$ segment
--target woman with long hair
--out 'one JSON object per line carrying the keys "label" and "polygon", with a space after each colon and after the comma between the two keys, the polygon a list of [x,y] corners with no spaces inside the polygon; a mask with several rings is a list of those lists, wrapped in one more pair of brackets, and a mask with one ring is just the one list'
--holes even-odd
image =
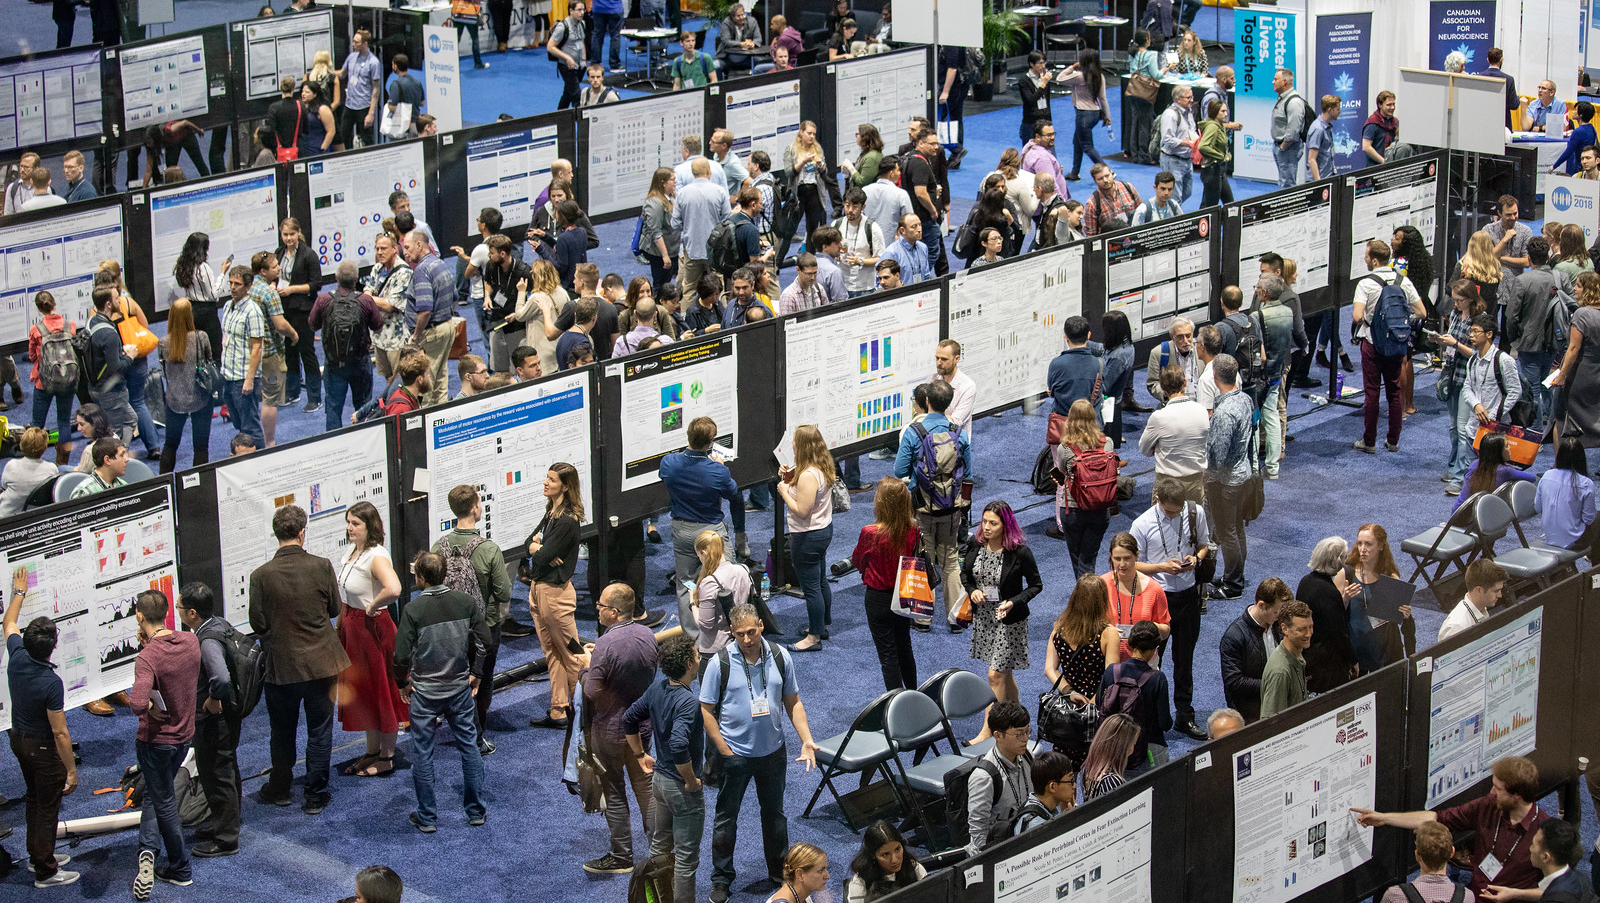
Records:
{"label": "woman with long hair", "polygon": [[1551,382],[1556,390],[1552,420],[1557,438],[1573,429],[1586,450],[1600,445],[1600,274],[1588,271],[1577,278],[1575,286],[1578,305],[1569,324],[1567,345],[1559,369]]}
{"label": "woman with long hair", "polygon": [[826,575],[827,552],[833,533],[832,485],[837,476],[833,458],[819,430],[811,424],[803,424],[796,428],[793,439],[794,466],[780,468],[776,494],[783,501],[793,564],[806,600],[808,626],[803,639],[789,648],[796,652],[818,651],[831,621],[831,589]]}
{"label": "woman with long hair", "polygon": [[985,184],[996,174],[1003,180],[1006,200],[1023,217],[1031,220],[1037,210],[1038,200],[1033,190],[1035,179],[1034,174],[1023,170],[1023,161],[1018,149],[1008,146],[1002,153],[997,169],[992,173],[985,177]]}
{"label": "woman with long hair", "polygon": [[1361,526],[1343,567],[1332,579],[1347,606],[1351,642],[1362,674],[1371,673],[1415,650],[1415,626],[1409,605],[1399,606],[1402,621],[1401,625],[1368,615],[1373,585],[1381,575],[1399,579],[1400,575],[1389,544],[1386,530],[1380,524],[1370,523]]}
{"label": "woman with long hair", "polygon": [[[572,183],[566,179],[555,179],[550,182],[545,193],[546,199],[545,203],[534,208],[525,240],[529,246],[540,258],[550,259],[554,252],[555,241],[562,229],[557,217],[557,209],[561,203],[572,198]],[[641,232],[641,248],[645,247],[645,236]]]}
{"label": "woman with long hair", "polygon": [[323,98],[327,100],[332,107],[339,108],[343,99],[341,81],[333,64],[331,53],[327,50],[317,50],[314,55],[311,66],[303,81],[315,85]]}
{"label": "woman with long hair", "polygon": [[1114,535],[1110,543],[1108,556],[1111,569],[1100,577],[1107,587],[1109,599],[1107,617],[1119,631],[1118,660],[1125,660],[1131,655],[1125,635],[1138,621],[1149,620],[1157,624],[1164,641],[1170,633],[1170,615],[1165,592],[1159,583],[1137,569],[1141,554],[1137,538],[1125,531]]}
{"label": "woman with long hair", "polygon": [[[990,688],[997,700],[1016,702],[1020,699],[1013,671],[1029,669],[1027,626],[1030,600],[1042,590],[1042,582],[1034,556],[1009,504],[995,500],[984,507],[979,528],[974,532],[961,561],[961,578],[972,618],[971,658],[987,663]],[[989,738],[991,734],[987,720],[973,744]]]}
{"label": "woman with long hair", "polygon": [[56,406],[57,421],[56,464],[63,465],[68,463],[71,450],[72,423],[71,407],[75,394],[75,387],[52,393],[45,389],[40,368],[43,361],[43,344],[45,335],[64,332],[69,338],[77,333],[78,325],[57,311],[57,302],[50,291],[38,291],[34,297],[34,305],[39,317],[29,326],[28,358],[33,364],[30,379],[33,389],[32,415],[29,426],[44,428],[52,403]]}
{"label": "woman with long hair", "polygon": [[524,294],[519,286],[518,304],[512,316],[526,324],[526,341],[538,351],[543,374],[553,374],[559,369],[555,354],[556,342],[562,332],[556,326],[559,311],[565,309],[570,299],[560,280],[559,272],[549,260],[537,259],[530,264],[529,286]]}
{"label": "woman with long hair", "polygon": [[1078,508],[1069,488],[1074,465],[1079,454],[1112,451],[1113,441],[1101,431],[1092,403],[1082,398],[1075,400],[1069,409],[1060,442],[1053,449],[1053,465],[1062,475],[1056,490],[1057,527],[1062,538],[1066,541],[1073,566],[1075,580],[1094,573],[1095,561],[1109,523],[1109,509],[1089,511]]}
{"label": "woman with long hair", "polygon": [[[1125,92],[1124,97],[1128,107],[1127,125],[1129,130],[1128,156],[1131,162],[1140,165],[1155,165],[1157,161],[1150,157],[1148,149],[1155,116],[1153,100],[1146,100]],[[1159,82],[1163,74],[1159,66],[1159,55],[1151,48],[1152,38],[1148,29],[1140,28],[1135,30],[1128,47],[1129,79],[1139,74]]]}
{"label": "woman with long hair", "polygon": [[[748,601],[752,587],[749,570],[726,557],[726,547],[721,533],[711,528],[699,533],[694,542],[694,551],[700,563],[700,569],[695,580],[695,620],[700,632],[696,644],[701,657],[701,674],[713,655],[726,648],[732,637],[728,615],[733,607]],[[718,598],[725,594],[731,596],[731,604],[724,610]]]}
{"label": "woman with long hair", "polygon": [[915,555],[921,541],[920,530],[914,517],[911,495],[904,481],[887,475],[876,484],[873,509],[874,522],[862,528],[850,562],[861,573],[864,586],[867,623],[878,658],[886,690],[917,688],[915,657],[910,639],[911,619],[892,613],[891,605],[901,560]]}
{"label": "woman with long hair", "polygon": [[177,451],[181,443],[185,418],[190,422],[193,450],[193,467],[208,463],[213,401],[211,394],[197,391],[195,375],[197,367],[214,361],[214,351],[208,336],[195,328],[191,306],[187,298],[174,299],[168,315],[167,334],[159,340],[158,353],[164,371],[165,435],[159,465],[159,473],[171,473],[175,468]]}
{"label": "woman with long hair", "polygon": [[970,268],[975,260],[984,253],[979,237],[985,229],[994,228],[1002,234],[1002,252],[1011,245],[1010,237],[1014,228],[1015,220],[1007,207],[1004,179],[997,172],[985,179],[976,202],[969,212],[966,224],[966,234],[971,237],[958,248],[952,247],[953,251],[964,259],[964,265]]}
{"label": "woman with long hair", "polygon": [[1109,128],[1111,122],[1105,88],[1105,77],[1098,51],[1091,48],[1080,51],[1078,60],[1063,72],[1057,81],[1070,90],[1075,111],[1075,126],[1073,136],[1073,165],[1065,177],[1070,181],[1078,181],[1083,158],[1086,154],[1096,164],[1104,161],[1094,145],[1094,126],[1102,123]]}
{"label": "woman with long hair", "polygon": [[1596,106],[1588,101],[1581,101],[1576,104],[1577,127],[1567,137],[1567,145],[1562,154],[1552,163],[1550,172],[1554,173],[1564,165],[1566,175],[1575,175],[1581,167],[1581,153],[1583,149],[1597,144],[1597,132],[1593,122],[1596,112]]}
{"label": "woman with long hair", "polygon": [[[1067,695],[1080,704],[1092,701],[1098,694],[1101,680],[1107,667],[1120,661],[1120,638],[1117,628],[1108,621],[1109,598],[1104,580],[1094,573],[1079,578],[1067,604],[1052,626],[1043,672],[1054,690]],[[1068,756],[1075,771],[1084,761],[1089,749],[1056,747]]]}
{"label": "woman with long hair", "polygon": [[816,229],[827,222],[827,212],[822,199],[825,180],[830,178],[824,150],[817,140],[817,126],[813,121],[807,120],[802,122],[794,140],[784,149],[784,165],[791,181],[796,187],[796,195],[805,219],[805,235],[809,238]]}
{"label": "woman with long hair", "polygon": [[578,674],[588,663],[588,654],[581,651],[575,620],[576,595],[571,580],[578,559],[580,526],[585,517],[578,470],[569,463],[559,462],[550,465],[542,487],[547,506],[544,517],[525,541],[532,577],[528,602],[540,646],[548,662],[550,678],[550,701],[547,716],[530,720],[530,726],[564,729],[570,724],[571,694]]}
{"label": "woman with long hair", "polygon": [[[1430,314],[1434,311],[1431,301],[1432,280],[1434,276],[1431,257],[1420,231],[1414,226],[1407,224],[1395,229],[1391,239],[1393,254],[1391,258],[1394,268],[1408,279]],[[1402,361],[1399,383],[1403,407],[1406,417],[1416,413],[1416,408],[1413,402],[1414,370],[1412,355],[1408,353]],[[1415,350],[1415,339],[1420,336],[1420,331],[1413,331],[1413,350]]]}
{"label": "woman with long hair", "polygon": [[1593,272],[1594,268],[1586,244],[1583,227],[1573,223],[1561,224],[1558,236],[1558,245],[1552,249],[1552,270],[1556,274],[1562,288],[1575,295],[1574,289],[1579,276],[1586,272]]}
{"label": "woman with long hair", "polygon": [[177,297],[188,297],[192,308],[196,327],[206,334],[214,352],[219,353],[222,346],[220,308],[222,301],[229,297],[227,275],[233,261],[232,255],[223,261],[220,273],[214,271],[208,263],[210,236],[204,232],[194,232],[187,237],[173,268],[174,289],[168,300],[169,307]]}
{"label": "woman with long hair", "polygon": [[1479,230],[1470,235],[1467,253],[1458,261],[1451,281],[1464,278],[1471,280],[1475,285],[1488,313],[1498,322],[1499,318],[1502,272],[1501,264],[1493,249],[1495,245],[1486,231]]}
{"label": "woman with long hair", "polygon": [[1227,175],[1227,164],[1231,158],[1226,127],[1227,107],[1221,100],[1214,98],[1208,102],[1198,126],[1200,151],[1202,156],[1201,175],[1203,189],[1201,209],[1220,204],[1231,204],[1234,198],[1230,182]]}
{"label": "woman with long hair", "polygon": [[363,501],[352,505],[345,516],[347,542],[337,559],[337,576],[343,604],[336,631],[351,664],[338,675],[337,699],[342,730],[366,733],[366,752],[345,769],[345,774],[372,777],[392,771],[398,724],[409,717],[391,673],[397,629],[387,607],[400,596],[401,585],[384,542],[385,534],[380,512],[372,503]]}
{"label": "woman with long hair", "polygon": [[1184,75],[1196,74],[1203,75],[1209,70],[1208,59],[1202,43],[1197,34],[1190,28],[1185,27],[1180,30],[1179,46],[1172,60],[1165,66],[1163,71]]}
{"label": "woman with long hair", "polygon": [[858,22],[853,18],[846,18],[839,20],[837,29],[833,31],[827,43],[828,57],[829,62],[851,59],[855,56],[852,48],[858,28]]}
{"label": "woman with long hair", "polygon": [[1350,621],[1346,599],[1334,582],[1336,576],[1343,568],[1349,546],[1342,537],[1326,537],[1317,543],[1308,562],[1309,571],[1299,582],[1295,590],[1295,598],[1311,607],[1314,625],[1311,643],[1304,655],[1307,686],[1314,692],[1328,692],[1355,678],[1359,672],[1359,663],[1351,642]]}
{"label": "woman with long hair", "polygon": [[1481,492],[1492,492],[1502,484],[1514,480],[1537,481],[1537,476],[1530,472],[1513,466],[1507,456],[1505,435],[1498,433],[1486,433],[1479,443],[1477,459],[1469,468],[1465,476],[1461,491],[1452,507],[1452,512],[1471,496]]}
{"label": "woman with long hair", "polygon": [[850,865],[851,876],[845,884],[845,903],[869,903],[896,891],[910,886],[926,877],[926,871],[915,858],[907,854],[904,838],[898,830],[887,821],[877,820],[863,832],[860,849]]}
{"label": "woman with long hair", "polygon": [[328,153],[337,134],[337,129],[331,109],[324,94],[315,83],[308,80],[302,83],[300,98],[304,108],[298,143],[301,159]]}
{"label": "woman with long hair", "polygon": [[1476,430],[1476,420],[1471,409],[1466,408],[1462,398],[1468,362],[1473,353],[1469,337],[1471,320],[1486,310],[1475,283],[1468,279],[1455,279],[1449,286],[1451,306],[1446,323],[1446,330],[1435,337],[1444,356],[1436,388],[1436,395],[1446,403],[1450,418],[1447,425],[1450,431],[1451,449],[1446,471],[1442,480],[1457,491],[1472,461],[1472,440]]}
{"label": "woman with long hair", "polygon": [[811,844],[800,842],[791,845],[784,858],[780,888],[767,899],[767,903],[822,903],[811,896],[825,890],[830,879],[826,852]]}
{"label": "woman with long hair", "polygon": [[[146,389],[149,373],[147,353],[131,357],[132,364],[121,374],[127,389],[128,403],[134,413],[140,441],[144,446],[146,459],[157,458],[160,438],[147,404]],[[148,331],[149,321],[141,305],[132,298],[123,279],[123,271],[119,261],[108,259],[99,263],[94,279],[94,287],[109,287],[118,292],[118,298],[108,308],[108,314],[113,308],[118,320],[134,319]]]}
{"label": "woman with long hair", "polygon": [[[870,123],[863,123],[857,126],[856,143],[861,152],[855,162],[841,161],[841,166],[845,168],[849,176],[849,185],[864,189],[878,180],[881,162],[884,155],[884,142],[880,133],[876,126]],[[772,211],[767,211],[769,218]]]}
{"label": "woman with long hair", "polygon": [[674,256],[681,243],[681,233],[672,227],[672,213],[677,186],[673,168],[662,166],[654,172],[642,208],[639,247],[650,267],[652,287],[658,292],[666,284],[676,280],[678,262]]}
{"label": "woman with long hair", "polygon": [[1132,717],[1118,713],[1102,720],[1090,745],[1080,773],[1084,803],[1089,802],[1124,785],[1127,766],[1141,736],[1141,728]]}
{"label": "woman with long hair", "polygon": [[97,439],[114,435],[108,416],[98,404],[91,402],[80,406],[74,415],[73,426],[84,441],[83,448],[79,461],[75,468],[77,472],[87,473],[94,470],[90,450]]}
{"label": "woman with long hair", "polygon": [[1595,488],[1589,473],[1585,450],[1576,436],[1564,437],[1558,444],[1553,468],[1540,477],[1535,498],[1535,506],[1540,515],[1546,542],[1552,545],[1583,552],[1592,563],[1600,559],[1600,549],[1596,548],[1600,533],[1597,526]]}
{"label": "woman with long hair", "polygon": [[[288,285],[278,287],[284,317],[295,333],[295,341],[282,341],[285,368],[283,393],[287,404],[297,403],[304,386],[308,403],[305,413],[313,413],[322,403],[321,363],[316,350],[316,335],[309,322],[309,315],[322,280],[322,266],[317,254],[308,243],[304,227],[296,217],[286,217],[279,225],[279,245],[275,253],[280,269],[280,279]],[[263,416],[263,428],[268,446],[273,445],[277,415],[275,409],[270,417]]]}

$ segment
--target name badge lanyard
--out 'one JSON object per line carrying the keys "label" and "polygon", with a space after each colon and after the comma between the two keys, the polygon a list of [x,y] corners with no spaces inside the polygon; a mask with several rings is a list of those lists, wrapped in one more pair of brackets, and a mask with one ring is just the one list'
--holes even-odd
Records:
{"label": "name badge lanyard", "polygon": [[768,685],[765,654],[758,662],[759,670],[762,677],[762,687],[759,697],[755,691],[752,672],[748,662],[742,654],[739,659],[745,675],[747,684],[747,691],[750,695],[751,712],[752,716],[763,716],[770,713],[770,702],[767,691]]}

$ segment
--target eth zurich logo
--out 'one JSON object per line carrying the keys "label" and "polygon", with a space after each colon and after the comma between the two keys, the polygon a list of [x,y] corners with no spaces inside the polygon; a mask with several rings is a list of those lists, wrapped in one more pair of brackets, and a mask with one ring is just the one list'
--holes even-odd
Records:
{"label": "eth zurich logo", "polygon": [[438,35],[430,35],[428,41],[429,50],[436,53],[441,50],[442,43]]}
{"label": "eth zurich logo", "polygon": [[1556,187],[1551,193],[1551,200],[1556,209],[1562,211],[1568,210],[1572,207],[1573,201],[1573,196],[1569,189],[1565,187]]}

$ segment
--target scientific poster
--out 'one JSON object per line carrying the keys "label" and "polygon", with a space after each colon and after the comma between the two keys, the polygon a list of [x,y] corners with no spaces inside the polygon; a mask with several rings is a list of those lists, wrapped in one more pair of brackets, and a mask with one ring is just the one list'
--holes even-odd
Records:
{"label": "scientific poster", "polygon": [[1063,350],[1063,327],[1065,319],[1083,312],[1083,267],[1086,248],[1082,243],[1029,256],[1005,266],[966,270],[953,275],[950,285],[950,337],[962,345],[960,368],[979,384],[977,411],[989,410],[1038,396],[1045,388],[1049,362]]}
{"label": "scientific poster", "polygon": [[411,142],[383,145],[328,159],[297,163],[294,171],[307,173],[311,203],[310,244],[320,259],[324,276],[332,276],[340,262],[352,260],[361,268],[374,263],[374,237],[380,231],[382,220],[389,215],[388,196],[395,190],[406,190],[415,219],[427,222],[424,156],[422,141]]}
{"label": "scientific poster", "polygon": [[783,152],[799,131],[801,119],[800,80],[796,78],[774,84],[748,89],[728,90],[725,96],[726,126],[734,135],[733,151],[744,159],[754,150],[765,151],[777,166],[781,166]]}
{"label": "scientific poster", "polygon": [[275,556],[278,545],[271,528],[272,515],[280,506],[299,505],[308,515],[305,547],[308,552],[336,561],[345,538],[347,508],[363,500],[377,506],[389,536],[394,537],[386,423],[381,422],[286,449],[266,451],[228,461],[216,469],[217,513],[224,585],[218,595],[223,604],[223,615],[237,626],[248,625],[248,580],[252,571]]}
{"label": "scientific poster", "polygon": [[24,343],[38,314],[32,300],[38,291],[49,291],[57,301],[56,311],[81,325],[86,324],[92,312],[93,277],[99,262],[108,258],[122,263],[124,241],[121,203],[112,200],[103,207],[82,212],[65,214],[23,225],[0,227],[0,328],[0,343]]}
{"label": "scientific poster", "polygon": [[1368,694],[1348,706],[1234,754],[1234,903],[1285,903],[1371,860],[1373,829],[1359,826],[1351,807],[1373,808],[1378,774],[1376,763],[1376,694]]}
{"label": "scientific poster", "polygon": [[[316,52],[323,50],[332,51],[332,12],[327,10],[313,10],[296,15],[274,17],[234,24],[232,28],[243,33],[247,84],[247,99],[278,98],[280,79],[290,77],[299,82],[311,68]],[[323,98],[331,105],[334,98]],[[334,60],[336,68],[343,61]]]}
{"label": "scientific poster", "polygon": [[[149,195],[149,208],[152,260],[160,262],[176,261],[190,233],[205,232],[210,238],[208,261],[220,277],[229,258],[237,265],[248,266],[255,251],[274,250],[278,244],[278,191],[274,169],[270,168],[223,176],[200,183],[184,183],[172,188],[152,190]],[[168,309],[173,299],[187,295],[187,291],[178,287],[170,265],[154,267],[156,310]]]}
{"label": "scientific poster", "polygon": [[[4,572],[6,598],[9,602],[12,570],[19,566],[28,568],[30,592],[18,616],[22,626],[41,615],[53,619],[59,628],[58,645],[52,660],[64,684],[66,708],[70,709],[133,685],[133,661],[139,650],[133,605],[138,593],[155,588],[173,598],[176,575],[176,547],[172,492],[168,483],[151,483],[98,495],[64,513],[29,517],[0,533],[0,572]],[[0,647],[0,729],[11,728],[10,696],[5,677],[6,652]]]}
{"label": "scientific poster", "polygon": [[119,57],[124,107],[124,127],[129,131],[175,120],[196,118],[208,112],[208,77],[202,36],[196,35],[122,51]]}
{"label": "scientific poster", "polygon": [[[494,207],[502,212],[504,230],[531,224],[534,202],[551,180],[551,164],[559,157],[557,127],[546,126],[499,136],[476,139],[466,142],[467,178],[467,221],[464,225],[467,235],[477,235],[476,218],[484,207]],[[452,143],[456,136],[446,135],[439,140],[445,143]]]}
{"label": "scientific poster", "polygon": [[543,517],[546,505],[541,488],[550,465],[557,462],[571,463],[582,476],[581,491],[588,522],[593,520],[591,403],[587,372],[542,382],[515,392],[496,394],[488,398],[425,411],[428,448],[430,536],[451,530],[454,520],[447,497],[453,487],[464,484],[476,486],[482,499],[483,517],[479,525],[485,537],[504,547],[516,546]]}
{"label": "scientific poster", "polygon": [[1147,903],[1152,899],[1151,874],[1153,791],[1148,788],[1105,814],[1027,851],[994,863],[994,903],[1054,903],[1064,900],[1074,903]]}
{"label": "scientific poster", "polygon": [[662,166],[673,167],[682,161],[681,140],[688,135],[704,137],[704,94],[698,90],[643,100],[584,108],[581,113],[588,123],[587,212],[594,216],[635,208],[641,204],[655,170]]}
{"label": "scientific poster", "polygon": [[899,431],[912,420],[911,401],[912,389],[933,377],[940,330],[940,291],[936,288],[896,299],[807,319],[785,321],[787,420],[791,427],[809,423],[818,427],[830,448]]}
{"label": "scientific poster", "polygon": [[1350,242],[1351,253],[1349,278],[1358,279],[1368,272],[1364,259],[1366,242],[1374,239],[1390,242],[1396,228],[1410,223],[1420,231],[1432,254],[1434,250],[1439,194],[1439,166],[1437,158],[1430,158],[1394,165],[1393,168],[1369,174],[1357,173],[1343,177],[1345,190],[1353,196]]}
{"label": "scientific poster", "polygon": [[99,52],[95,48],[82,51],[19,60],[0,67],[0,152],[32,147],[47,143],[101,135],[102,118]]}
{"label": "scientific poster", "polygon": [[1524,755],[1536,748],[1542,616],[1542,607],[1526,613],[1509,624],[1453,652],[1434,657],[1433,664],[1429,730],[1427,807],[1433,808],[1487,777],[1494,762],[1508,756]]}
{"label": "scientific poster", "polygon": [[1239,219],[1239,286],[1245,297],[1244,309],[1252,308],[1260,272],[1259,256],[1270,251],[1297,262],[1298,274],[1295,290],[1300,295],[1329,286],[1331,267],[1331,250],[1335,241],[1332,231],[1333,189],[1331,184],[1325,184],[1276,194],[1266,199],[1241,203],[1236,208]]}
{"label": "scientific poster", "polygon": [[872,57],[835,64],[836,117],[837,148],[830,161],[836,166],[840,160],[856,160],[861,152],[854,139],[859,124],[870,123],[876,126],[888,147],[898,147],[912,116],[928,116],[928,83],[926,50],[915,52]]}
{"label": "scientific poster", "polygon": [[738,396],[737,335],[730,335],[675,343],[651,358],[607,365],[606,376],[621,375],[622,492],[657,483],[659,463],[665,455],[687,448],[687,425],[699,416],[711,417],[719,427],[714,450],[726,461],[738,455]]}
{"label": "scientific poster", "polygon": [[1200,324],[1209,320],[1209,304],[1212,296],[1211,265],[1211,242],[1215,240],[1215,219],[1204,217],[1153,224],[1105,241],[1104,248],[1108,296],[1107,310],[1121,310],[1128,318],[1134,340],[1165,336],[1172,319],[1181,314]]}

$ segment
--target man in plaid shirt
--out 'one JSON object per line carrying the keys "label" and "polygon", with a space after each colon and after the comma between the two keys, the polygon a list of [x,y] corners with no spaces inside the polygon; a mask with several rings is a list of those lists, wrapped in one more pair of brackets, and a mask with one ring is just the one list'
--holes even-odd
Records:
{"label": "man in plaid shirt", "polygon": [[259,447],[264,444],[260,412],[260,393],[257,388],[256,375],[262,359],[264,344],[270,333],[263,308],[251,297],[249,287],[252,276],[250,269],[243,266],[235,266],[227,273],[231,296],[222,309],[223,339],[220,360],[220,374],[223,380],[223,401],[228,411],[230,421],[240,433],[250,436]]}
{"label": "man in plaid shirt", "polygon": [[249,289],[249,298],[257,304],[271,327],[264,338],[261,361],[260,432],[265,448],[274,446],[278,407],[286,402],[286,382],[287,364],[283,336],[292,344],[298,341],[297,333],[287,321],[277,288],[281,275],[281,266],[274,253],[262,251],[252,256],[251,268],[255,275]]}
{"label": "man in plaid shirt", "polygon": [[1128,183],[1118,180],[1108,164],[1100,163],[1091,168],[1091,175],[1097,187],[1085,203],[1083,221],[1083,235],[1090,236],[1125,227],[1131,223],[1133,214],[1142,202],[1136,190]]}

